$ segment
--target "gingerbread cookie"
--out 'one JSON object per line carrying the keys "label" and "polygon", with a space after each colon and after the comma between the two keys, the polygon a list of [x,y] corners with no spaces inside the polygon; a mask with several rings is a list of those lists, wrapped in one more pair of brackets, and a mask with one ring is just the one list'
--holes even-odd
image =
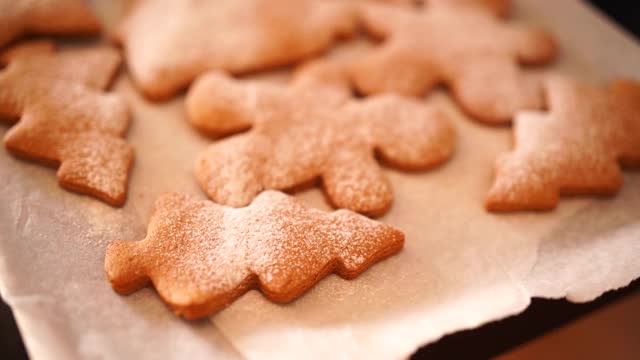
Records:
{"label": "gingerbread cookie", "polygon": [[470,6],[471,1],[433,1],[430,5],[418,10],[371,3],[360,6],[361,19],[367,30],[375,36],[384,38],[384,44],[353,64],[350,72],[357,89],[364,94],[391,92],[415,96],[424,94],[439,84],[446,84],[462,108],[476,119],[491,124],[508,123],[518,109],[537,109],[543,106],[542,90],[537,81],[524,75],[518,64],[545,64],[555,57],[556,47],[553,40],[547,33],[502,21],[481,6]]}
{"label": "gingerbread cookie", "polygon": [[623,181],[620,166],[640,167],[640,82],[626,81],[616,81],[606,89],[597,88],[566,77],[555,76],[547,80],[546,86],[550,109],[550,113],[525,112],[518,115],[515,122],[515,149],[499,158],[496,164],[496,178],[487,198],[486,207],[492,211],[545,210],[554,208],[558,202],[559,195],[599,195],[614,194],[622,185]]}
{"label": "gingerbread cookie", "polygon": [[355,3],[339,0],[225,0],[209,1],[141,0],[134,8],[125,20],[116,38],[124,44],[130,71],[136,83],[148,98],[159,100],[168,98],[184,88],[199,75],[209,70],[222,70],[235,74],[239,74],[292,63],[327,49],[337,37],[350,35],[355,27]]}
{"label": "gingerbread cookie", "polygon": [[53,52],[53,45],[38,43],[34,45],[23,45],[2,58],[10,63],[0,74],[0,118],[18,123],[5,134],[4,141],[6,148],[15,155],[51,165],[60,165],[57,173],[60,185],[70,190],[95,196],[112,205],[121,205],[125,202],[128,173],[133,159],[133,150],[122,138],[127,128],[129,120],[126,104],[119,96],[103,93],[114,75],[121,60],[119,55],[113,48],[96,48]]}
{"label": "gingerbread cookie", "polygon": [[487,11],[499,17],[506,17],[510,11],[511,5],[511,0],[425,0],[426,6],[452,7],[453,9],[463,7],[470,7],[482,11]]}
{"label": "gingerbread cookie", "polygon": [[249,207],[237,209],[221,206],[207,200],[198,200],[179,194],[167,194],[157,199],[146,237],[143,241],[114,241],[108,247],[105,260],[105,272],[114,290],[122,294],[129,294],[152,283],[161,298],[179,315],[189,319],[195,319],[212,314],[222,309],[251,289],[258,289],[269,299],[276,302],[288,302],[300,296],[327,275],[334,272],[346,279],[353,279],[375,263],[402,250],[405,236],[398,230],[346,210],[341,210],[330,213],[307,208],[293,198],[275,191],[266,191],[259,195]]}
{"label": "gingerbread cookie", "polygon": [[360,0],[361,2],[374,1],[383,2],[389,4],[404,6],[416,6],[419,4],[419,0]]}
{"label": "gingerbread cookie", "polygon": [[383,215],[393,202],[391,186],[377,163],[375,155],[393,167],[409,170],[424,170],[444,162],[453,152],[455,134],[447,116],[440,109],[394,95],[383,95],[360,101],[353,100],[347,88],[340,88],[340,69],[332,69],[332,64],[306,66],[309,71],[298,73],[294,84],[289,87],[241,82],[215,71],[198,79],[187,95],[187,113],[194,127],[219,137],[251,128],[250,131],[216,142],[200,155],[196,164],[196,176],[201,186],[215,202],[236,207],[247,205],[257,194],[266,189],[287,190],[321,179],[328,200],[338,208],[345,208],[372,216]]}
{"label": "gingerbread cookie", "polygon": [[46,53],[52,53],[55,49],[55,45],[53,41],[47,40],[32,40],[34,41],[21,42],[10,48],[5,50],[4,52],[0,53],[0,66],[5,66],[13,59],[24,56],[41,54]]}
{"label": "gingerbread cookie", "polygon": [[0,47],[4,46],[23,34],[68,35],[79,35],[94,34],[100,32],[100,23],[83,0],[34,0],[30,1],[18,0],[0,0]]}

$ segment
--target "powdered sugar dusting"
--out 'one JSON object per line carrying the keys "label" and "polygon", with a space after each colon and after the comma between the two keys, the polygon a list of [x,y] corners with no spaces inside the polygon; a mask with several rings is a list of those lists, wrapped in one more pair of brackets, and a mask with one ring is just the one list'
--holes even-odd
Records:
{"label": "powdered sugar dusting", "polygon": [[[189,92],[187,103],[200,108],[189,110],[194,125],[213,132],[228,133],[228,123],[236,123],[249,116],[254,127],[249,131],[215,143],[198,157],[195,173],[200,184],[214,201],[233,206],[245,206],[263,189],[287,190],[321,178],[328,197],[334,205],[374,216],[383,214],[391,205],[392,191],[374,157],[378,151],[387,163],[402,169],[420,170],[432,167],[448,159],[452,152],[455,141],[454,131],[444,113],[427,105],[392,95],[381,95],[361,101],[353,100],[342,86],[333,87],[325,82],[319,67],[313,66],[311,76],[298,75],[302,81],[286,87],[240,82],[220,74],[204,76]],[[232,90],[236,97],[245,100],[229,102],[215,101],[217,93]]]}
{"label": "powdered sugar dusting", "polygon": [[417,9],[408,9],[382,4],[368,4],[362,7],[362,20],[366,29],[374,35],[385,38],[384,45],[364,56],[351,67],[350,71],[356,85],[362,93],[369,94],[392,92],[413,96],[419,96],[439,85],[448,85],[461,107],[476,119],[489,123],[508,123],[519,109],[540,109],[543,104],[539,83],[529,83],[520,70],[519,63],[543,64],[550,61],[557,51],[551,35],[538,30],[508,23],[478,6],[466,6],[465,1],[447,1],[447,5],[442,1]]}
{"label": "powdered sugar dusting", "polygon": [[330,47],[338,36],[351,33],[355,26],[355,15],[350,2],[337,1],[281,0],[256,0],[178,1],[154,0],[138,2],[126,18],[123,28],[122,38],[132,74],[147,95],[156,98],[167,98],[186,86],[200,74],[209,70],[222,70],[238,74],[288,64],[304,58]]}
{"label": "powdered sugar dusting", "polygon": [[[251,287],[259,286],[271,300],[287,301],[299,296],[328,273],[334,271],[346,278],[353,278],[375,262],[400,250],[404,240],[402,233],[390,227],[345,210],[329,213],[314,209],[309,209],[293,198],[275,191],[265,191],[249,207],[236,209],[220,206],[209,201],[199,201],[177,194],[167,194],[159,199],[145,240],[138,242],[114,242],[106,253],[107,273],[114,287],[120,289],[146,275],[150,277],[163,299],[188,318],[206,315],[195,309],[191,313],[188,307],[211,303],[208,311],[213,312],[233,300]],[[246,283],[255,274],[259,283]]]}
{"label": "powdered sugar dusting", "polygon": [[640,164],[640,128],[639,123],[640,105],[640,84],[628,82],[618,83],[608,90],[594,87],[560,76],[554,76],[548,80],[547,88],[550,100],[550,113],[522,113],[516,120],[516,149],[498,159],[496,180],[490,192],[487,204],[489,208],[498,210],[554,208],[560,194],[612,194],[622,186],[622,177],[619,163],[631,165]]}
{"label": "powdered sugar dusting", "polygon": [[133,149],[121,139],[129,123],[127,106],[118,96],[100,93],[114,73],[120,61],[119,56],[115,50],[108,48],[92,48],[94,49],[64,51],[59,53],[29,52],[12,60],[6,70],[0,74],[0,113],[10,117],[21,117],[19,123],[5,136],[5,144],[9,150],[20,156],[48,163],[60,164],[58,176],[61,185],[74,191],[91,194],[113,205],[122,205],[125,200],[128,174],[133,158]]}

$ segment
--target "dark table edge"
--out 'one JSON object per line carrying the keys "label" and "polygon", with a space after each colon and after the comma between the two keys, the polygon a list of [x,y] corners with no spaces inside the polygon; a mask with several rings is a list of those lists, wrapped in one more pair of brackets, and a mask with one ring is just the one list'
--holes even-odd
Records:
{"label": "dark table edge", "polygon": [[640,293],[640,279],[636,279],[626,287],[606,293],[592,302],[582,303],[571,303],[564,299],[550,299],[534,298],[528,308],[520,314],[497,321],[486,324],[478,328],[454,333],[444,337],[437,342],[420,348],[412,357],[412,359],[485,359],[495,357],[543,335],[568,323],[631,295]]}

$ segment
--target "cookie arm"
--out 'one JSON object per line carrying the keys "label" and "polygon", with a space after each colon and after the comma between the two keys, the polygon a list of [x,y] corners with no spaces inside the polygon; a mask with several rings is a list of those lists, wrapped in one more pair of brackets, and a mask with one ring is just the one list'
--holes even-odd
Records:
{"label": "cookie arm", "polygon": [[515,62],[508,56],[490,55],[488,56],[475,56],[467,61],[462,61],[456,66],[447,71],[448,83],[454,96],[463,109],[475,119],[485,123],[497,125],[509,123],[518,110],[536,110],[541,108],[543,104],[543,98],[542,87],[536,79],[526,77]]}
{"label": "cookie arm", "polygon": [[513,46],[513,50],[517,57],[520,63],[527,65],[543,65],[552,61],[556,56],[558,51],[558,47],[554,38],[552,35],[542,30],[519,25],[512,25],[506,32],[506,37],[503,41],[507,42]]}
{"label": "cookie arm", "polygon": [[394,44],[392,40],[380,48],[372,51],[360,59],[353,62],[349,69],[350,76],[359,92],[367,95],[388,92],[392,92],[410,96],[417,96],[422,95],[442,81],[442,77],[437,69],[419,56],[416,56],[416,50],[398,44]]}
{"label": "cookie arm", "polygon": [[[332,32],[329,38],[336,37],[349,37],[356,31],[356,12],[357,8],[352,3],[339,0],[329,0],[320,2],[312,2],[313,9],[310,17],[304,21],[311,20],[315,26],[319,31],[316,32],[316,37],[324,31]],[[310,28],[314,27],[307,24]]]}
{"label": "cookie arm", "polygon": [[335,91],[343,92],[345,99],[351,96],[351,86],[346,69],[346,64],[337,60],[312,60],[296,68],[291,81],[293,87],[315,90],[321,87],[327,87]]}
{"label": "cookie arm", "polygon": [[411,16],[411,10],[388,4],[377,4],[369,2],[362,2],[357,9],[359,21],[369,34],[375,37],[382,38],[387,38],[393,35],[394,31]]}
{"label": "cookie arm", "polygon": [[278,107],[281,103],[280,95],[277,90],[266,87],[238,82],[222,72],[210,72],[198,78],[187,94],[186,101],[186,108],[189,121],[194,127],[208,135],[215,137],[236,133],[248,129],[253,125],[258,117],[262,117],[271,110],[271,107]]}
{"label": "cookie arm", "polygon": [[407,170],[422,170],[430,168],[444,162],[452,155],[455,145],[455,131],[447,114],[439,108],[423,104],[411,99],[407,99],[396,95],[390,94],[371,98],[355,106],[356,116],[362,121],[370,123],[369,127],[372,129],[376,148],[381,158],[387,163],[394,167]]}

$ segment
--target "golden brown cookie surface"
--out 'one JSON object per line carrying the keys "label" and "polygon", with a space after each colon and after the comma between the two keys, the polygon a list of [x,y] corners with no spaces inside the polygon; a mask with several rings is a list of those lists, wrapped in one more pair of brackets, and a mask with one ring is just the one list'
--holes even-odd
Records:
{"label": "golden brown cookie surface", "polygon": [[133,158],[132,148],[121,138],[127,129],[129,118],[126,105],[119,96],[102,92],[108,85],[120,62],[120,55],[112,48],[95,48],[55,52],[43,42],[32,46],[25,45],[4,57],[10,64],[0,72],[0,119],[18,123],[5,134],[4,142],[7,149],[14,155],[50,165],[60,165],[57,174],[61,186],[74,191],[93,195],[113,205],[122,205],[125,200],[128,174]]}
{"label": "golden brown cookie surface", "polygon": [[640,83],[623,80],[612,83],[609,88],[598,88],[563,76],[554,76],[547,80],[546,86],[550,109],[550,113],[525,112],[517,116],[515,124],[515,150],[501,156],[496,163],[496,178],[487,198],[486,208],[493,211],[542,210],[552,209],[557,205],[560,195],[601,195],[614,194],[622,185],[622,176],[620,166],[640,167]]}
{"label": "golden brown cookie surface", "polygon": [[337,0],[228,0],[206,1],[182,0],[141,0],[134,8],[122,24],[118,37],[124,45],[128,64],[134,80],[147,96],[154,99],[166,99],[185,87],[200,74],[209,70],[222,70],[236,74],[289,64],[319,52],[329,47],[337,37],[351,34],[355,25],[355,14],[352,2]]}
{"label": "golden brown cookie surface", "polygon": [[382,95],[358,101],[352,99],[345,82],[341,81],[341,70],[320,62],[306,66],[305,71],[296,73],[294,84],[289,87],[241,82],[220,73],[210,73],[201,77],[190,90],[187,99],[187,111],[190,120],[195,127],[209,134],[220,136],[252,128],[248,131],[216,142],[200,155],[196,163],[196,176],[201,186],[215,202],[237,207],[247,205],[260,192],[267,189],[287,190],[311,183],[320,178],[329,201],[338,208],[344,208],[372,216],[382,215],[390,208],[393,196],[391,186],[378,164],[376,156],[393,167],[408,170],[425,170],[443,162],[451,156],[456,136],[447,116],[441,109],[394,95]]}
{"label": "golden brown cookie surface", "polygon": [[424,2],[426,6],[452,7],[455,12],[455,8],[466,7],[470,7],[482,11],[487,11],[499,17],[504,17],[508,14],[512,4],[512,0],[425,0]]}
{"label": "golden brown cookie surface", "polygon": [[151,282],[162,299],[179,315],[189,319],[195,319],[217,312],[251,289],[260,289],[271,301],[288,302],[300,296],[332,271],[347,279],[353,279],[376,262],[399,251],[404,244],[404,235],[396,229],[345,210],[329,213],[305,207],[293,198],[275,191],[267,191],[258,196],[250,206],[238,209],[221,206],[207,200],[196,200],[180,194],[166,194],[158,199],[150,221],[146,238],[141,241],[115,241],[108,246],[105,261],[105,272],[114,289],[123,294],[134,292]]}
{"label": "golden brown cookie surface", "polygon": [[421,9],[413,10],[381,4],[368,4],[360,7],[361,19],[367,30],[373,35],[384,39],[384,43],[369,55],[355,62],[351,68],[351,76],[358,89],[365,94],[392,92],[414,96],[423,94],[439,84],[447,84],[460,106],[476,119],[491,124],[508,123],[518,109],[537,109],[542,107],[543,102],[541,89],[538,83],[524,76],[518,64],[539,64],[548,62],[555,56],[556,49],[553,39],[544,32],[505,22],[478,6],[468,6],[466,1],[443,2],[435,1]]}
{"label": "golden brown cookie surface", "polygon": [[4,46],[21,35],[28,33],[50,35],[94,34],[100,31],[100,25],[97,19],[83,0],[0,0],[0,47]]}

